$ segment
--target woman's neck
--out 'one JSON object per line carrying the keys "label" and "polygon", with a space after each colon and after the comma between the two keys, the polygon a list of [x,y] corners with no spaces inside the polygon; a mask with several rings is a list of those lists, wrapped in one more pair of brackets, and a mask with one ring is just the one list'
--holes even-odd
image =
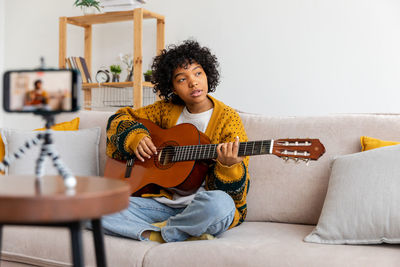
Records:
{"label": "woman's neck", "polygon": [[211,109],[214,107],[213,103],[207,96],[207,101],[202,102],[204,103],[199,103],[191,105],[186,105],[187,110],[191,113],[194,114],[201,113]]}

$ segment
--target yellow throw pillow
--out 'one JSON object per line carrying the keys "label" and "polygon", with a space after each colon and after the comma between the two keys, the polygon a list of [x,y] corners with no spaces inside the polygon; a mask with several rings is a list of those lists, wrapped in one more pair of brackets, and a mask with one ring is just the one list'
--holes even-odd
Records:
{"label": "yellow throw pillow", "polygon": [[[56,124],[51,127],[51,129],[58,131],[64,131],[79,130],[79,126],[80,118],[78,117],[74,119],[73,120]],[[42,131],[46,129],[44,128],[38,128],[40,129],[35,129],[35,131]]]}
{"label": "yellow throw pillow", "polygon": [[[78,117],[70,121],[59,123],[52,126],[51,129],[58,131],[66,131],[79,130],[79,126],[80,118]],[[5,154],[5,148],[4,143],[0,135],[0,161],[3,161]],[[45,130],[45,128],[39,128],[34,130],[37,131]]]}
{"label": "yellow throw pillow", "polygon": [[400,144],[400,142],[388,141],[386,141],[370,137],[364,136],[363,135],[360,139],[362,148],[362,151],[365,151],[377,148],[394,145]]}

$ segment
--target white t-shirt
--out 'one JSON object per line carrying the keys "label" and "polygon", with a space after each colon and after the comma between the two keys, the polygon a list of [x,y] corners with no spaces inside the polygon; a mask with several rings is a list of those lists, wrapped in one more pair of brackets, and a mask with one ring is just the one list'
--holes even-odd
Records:
{"label": "white t-shirt", "polygon": [[[211,117],[213,109],[208,110],[204,112],[200,113],[193,114],[188,111],[186,107],[185,107],[182,112],[178,120],[176,125],[184,123],[190,123],[194,125],[200,131],[204,133],[207,127]],[[164,197],[155,197],[154,199],[159,202],[171,207],[176,208],[182,208],[187,206],[193,199],[196,193],[203,191],[205,191],[204,182],[203,183],[194,194],[188,195],[187,196],[180,194],[180,191],[176,189],[169,189],[174,193],[171,199]]]}

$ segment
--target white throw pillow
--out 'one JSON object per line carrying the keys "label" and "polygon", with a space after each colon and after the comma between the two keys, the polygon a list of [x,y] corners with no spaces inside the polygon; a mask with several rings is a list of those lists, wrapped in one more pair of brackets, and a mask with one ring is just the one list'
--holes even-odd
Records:
{"label": "white throw pillow", "polygon": [[400,145],[396,145],[338,157],[334,160],[326,198],[318,224],[314,230],[304,240],[308,242],[332,244],[368,244],[391,243],[400,243]]}
{"label": "white throw pillow", "polygon": [[[77,176],[99,176],[99,160],[98,149],[100,138],[100,127],[74,131],[52,131],[52,137],[54,146],[61,159],[72,173]],[[12,162],[8,168],[7,174],[12,175],[34,175],[35,171],[36,161],[40,154],[41,142],[39,145],[31,147],[22,157]],[[5,146],[5,155],[7,156],[23,146],[27,140],[34,138],[39,133],[44,133],[39,131],[24,131],[12,129],[1,129],[1,133]],[[46,155],[44,165],[44,175],[57,175],[58,171],[54,166],[50,157]]]}

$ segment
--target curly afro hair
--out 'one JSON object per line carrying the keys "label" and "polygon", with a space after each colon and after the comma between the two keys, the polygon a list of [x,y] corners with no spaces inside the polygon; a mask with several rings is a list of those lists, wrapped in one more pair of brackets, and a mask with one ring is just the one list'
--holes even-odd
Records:
{"label": "curly afro hair", "polygon": [[207,75],[208,85],[208,92],[214,92],[219,82],[220,75],[218,70],[219,66],[216,56],[212,54],[209,48],[200,46],[199,42],[192,40],[187,40],[179,45],[171,45],[162,50],[161,54],[155,57],[152,66],[152,82],[154,85],[153,91],[159,94],[161,98],[168,102],[170,101],[175,104],[183,105],[185,104],[179,96],[173,93],[172,77],[176,68],[180,67],[184,67],[188,64],[191,64],[195,62],[201,65]]}

